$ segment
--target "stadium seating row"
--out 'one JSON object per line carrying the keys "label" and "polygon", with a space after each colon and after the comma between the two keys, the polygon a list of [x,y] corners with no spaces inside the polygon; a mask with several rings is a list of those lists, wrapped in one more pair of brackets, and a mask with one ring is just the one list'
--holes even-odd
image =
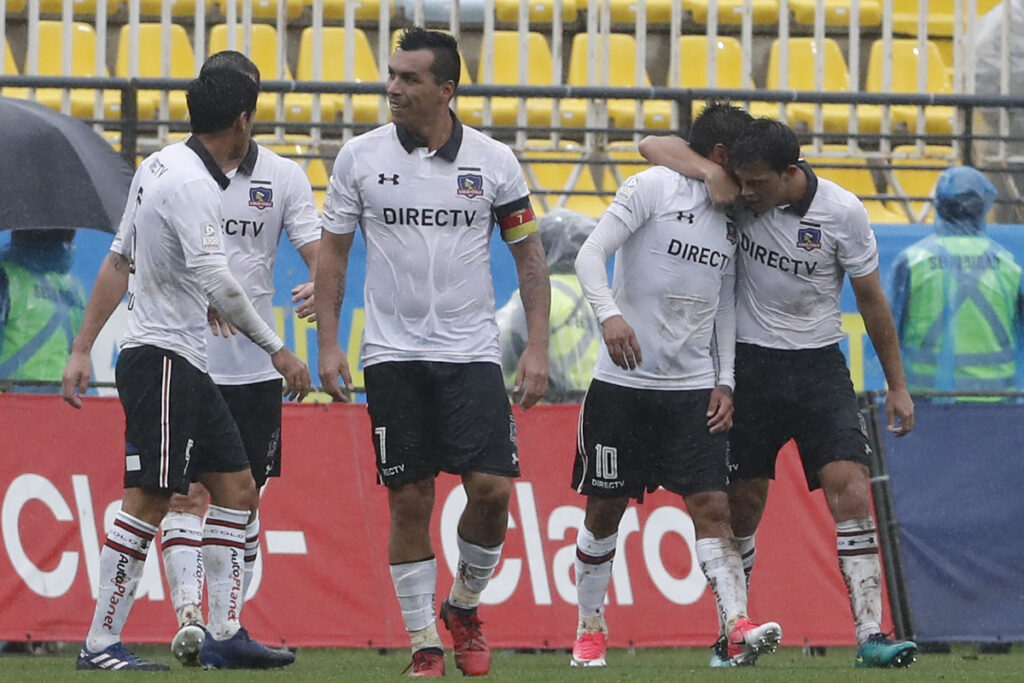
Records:
{"label": "stadium seating row", "polygon": [[[125,76],[192,78],[198,62],[186,30],[182,25],[140,24],[134,51],[130,25],[121,27],[114,75]],[[813,38],[790,38],[787,77],[782,79],[779,40],[772,43],[765,87],[844,93],[851,90],[849,71],[838,42],[825,38],[821,55]],[[301,32],[295,79],[304,80],[378,82],[381,75],[366,32],[355,28],[351,77],[346,70],[346,29],[326,26],[321,33],[323,60],[315,61],[311,26]],[[741,43],[735,37],[719,36],[710,47],[706,36],[682,36],[679,41],[681,86],[695,88],[715,87],[737,89],[744,87]],[[481,52],[475,82],[520,85],[519,63],[521,51],[527,61],[527,86],[554,84],[552,52],[543,33],[530,32],[523,47],[516,31],[495,31],[491,53],[502,58],[490,60],[492,72],[487,79],[487,61]],[[61,75],[65,48],[71,50],[71,76],[108,76],[104,60],[97,60],[96,32],[88,23],[76,22],[70,26],[70,41],[64,41],[64,23],[56,21],[39,22],[39,58],[36,74]],[[952,93],[951,80],[937,44],[929,42],[923,57],[916,39],[892,40],[892,44],[891,92],[917,92],[917,62],[924,58],[927,66],[927,93]],[[247,44],[239,24],[232,42],[226,24],[213,25],[206,43],[208,54],[231,46],[248,52],[266,79],[293,79],[288,63],[281,64],[277,30],[270,24],[252,24]],[[262,97],[257,120],[312,121],[334,121],[346,107],[343,95],[285,94],[282,113],[277,111],[277,97]],[[527,125],[577,128],[586,125],[586,101],[577,99],[559,100],[531,98],[525,102]],[[646,101],[640,105],[641,120],[636,118],[637,106],[633,100],[609,100],[608,119],[618,128],[668,129],[671,119],[670,102]],[[636,43],[631,34],[610,35],[608,86],[651,86],[645,69],[641,83],[636,82]],[[851,106],[836,104],[821,105],[821,126],[816,123],[816,106],[808,104],[789,104],[783,114],[792,126],[841,133],[849,129]],[[572,39],[566,84],[583,86],[596,83],[588,71],[591,64],[587,33],[578,33]],[[355,95],[351,97],[352,121],[372,124],[382,117],[381,98],[374,95]],[[924,130],[931,134],[951,134],[954,112],[948,107],[924,107]],[[864,91],[882,93],[884,42],[873,42]],[[489,98],[493,122],[498,125],[516,125],[519,100],[510,97]],[[484,124],[485,97],[463,96],[456,101],[460,117],[472,126]],[[858,131],[872,133],[881,130],[882,108],[876,105],[858,105],[854,110]],[[892,125],[918,130],[918,107],[893,105],[890,112]],[[89,91],[71,91],[71,114],[88,118],[94,113],[95,95]],[[139,117],[148,120],[157,112],[158,92],[146,92],[140,96]],[[173,119],[185,119],[186,109],[183,92],[170,92],[167,114]],[[119,118],[119,93],[108,92],[103,97],[104,117]],[[60,90],[37,91],[37,99],[59,110],[61,103]],[[755,102],[751,109],[758,115],[779,115],[779,105]],[[17,73],[13,57],[5,41],[5,73]],[[5,96],[27,97],[25,89],[5,88]],[[464,59],[462,83],[473,82]],[[821,82],[816,82],[816,61],[822,62]],[[717,65],[711,78],[708,58],[713,56]],[[164,54],[169,55],[169,71],[164,71]],[[702,105],[694,102],[694,114]]]}
{"label": "stadium seating row", "polygon": [[[929,36],[953,36],[955,0],[929,0],[926,21]],[[897,34],[918,35],[920,9],[918,0],[893,0],[893,27]],[[835,26],[849,26],[853,12],[852,0],[824,0],[825,24]],[[751,0],[750,21],[759,25],[778,24],[780,5],[778,0]],[[717,23],[721,25],[738,25],[743,23],[745,14],[744,0],[716,0]],[[636,23],[639,3],[634,0],[610,0],[610,20],[618,25]],[[646,22],[652,26],[667,25],[671,19],[672,0],[646,0]],[[859,0],[857,22],[862,27],[878,27],[882,18],[882,0]],[[554,0],[530,0],[526,9],[528,20],[533,23],[550,23],[555,11]],[[426,22],[446,23],[451,16],[451,0],[427,0],[423,9]],[[483,22],[485,8],[483,0],[460,0],[459,14],[462,24],[479,24]],[[817,0],[789,0],[788,6],[796,23],[814,24]],[[494,0],[495,19],[502,23],[518,23],[521,3],[517,0]],[[710,0],[682,0],[681,7],[695,23],[707,24]],[[354,10],[355,20],[376,22],[380,15],[381,0],[357,0]],[[562,21],[570,24],[578,21],[588,6],[588,0],[562,0]],[[278,0],[251,0],[251,12],[255,19],[276,19],[278,12]],[[286,18],[294,21],[313,9],[314,0],[283,0]],[[230,3],[240,15],[243,5],[243,0],[210,0],[205,4],[210,15],[226,16]],[[197,0],[169,0],[172,17],[195,17]],[[331,20],[344,19],[346,0],[322,0],[323,18]],[[95,15],[98,0],[72,0],[74,16]],[[141,16],[161,16],[163,0],[138,0]],[[391,17],[399,11],[408,19],[414,16],[415,0],[398,0],[390,4]],[[61,14],[64,0],[40,0],[40,11],[49,14]],[[29,0],[6,0],[7,13],[12,16],[25,11]],[[977,10],[980,16],[998,4],[998,0],[977,0]],[[108,0],[107,7],[110,13],[127,6],[131,0]]]}

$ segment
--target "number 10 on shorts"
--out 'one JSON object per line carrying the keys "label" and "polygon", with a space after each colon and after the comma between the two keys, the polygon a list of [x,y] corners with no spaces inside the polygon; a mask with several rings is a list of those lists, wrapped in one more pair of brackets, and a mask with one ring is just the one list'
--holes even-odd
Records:
{"label": "number 10 on shorts", "polygon": [[618,475],[617,468],[617,449],[614,447],[608,447],[597,443],[595,457],[595,477],[602,479],[616,479]]}

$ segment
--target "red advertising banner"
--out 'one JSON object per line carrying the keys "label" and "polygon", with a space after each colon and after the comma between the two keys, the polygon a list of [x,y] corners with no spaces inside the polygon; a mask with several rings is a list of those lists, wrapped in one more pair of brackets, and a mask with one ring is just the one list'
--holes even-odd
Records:
{"label": "red advertising banner", "polygon": [[[257,639],[294,646],[405,647],[408,643],[386,562],[388,519],[385,490],[376,484],[369,420],[363,405],[285,405],[283,478],[270,480],[261,505],[262,551],[242,620]],[[88,397],[82,410],[74,410],[54,396],[0,394],[0,534],[4,543],[0,567],[1,640],[80,640],[86,634],[94,606],[100,546],[121,498],[123,458],[123,414],[117,399]],[[522,478],[516,481],[503,560],[483,596],[481,612],[491,644],[501,647],[563,648],[572,646],[577,623],[572,571],[576,532],[583,520],[585,499],[569,488],[578,406],[545,405],[517,414]],[[784,626],[784,645],[852,645],[853,627],[845,589],[837,567],[834,525],[820,493],[808,494],[794,448],[785,448],[760,531],[750,606],[753,620],[776,620]],[[607,609],[611,646],[708,646],[718,631],[713,601],[695,558],[693,526],[679,497],[660,490],[638,505],[630,505],[622,522]],[[157,551],[151,552],[124,637],[127,642],[168,642],[176,628]],[[439,597],[448,593],[457,559],[455,527],[465,499],[457,477],[438,477],[432,534],[439,567]]]}

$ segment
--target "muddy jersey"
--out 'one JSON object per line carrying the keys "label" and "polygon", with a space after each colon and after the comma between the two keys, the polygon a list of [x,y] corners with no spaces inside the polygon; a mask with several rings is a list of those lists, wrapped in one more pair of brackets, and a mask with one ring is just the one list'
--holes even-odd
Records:
{"label": "muddy jersey", "polygon": [[[221,238],[232,274],[250,299],[256,311],[272,329],[277,329],[273,308],[274,281],[273,275],[279,239],[285,233],[295,249],[320,239],[320,224],[310,183],[298,164],[252,142],[248,156],[236,171],[222,197],[223,217]],[[260,382],[280,377],[267,353],[242,333],[225,338],[208,333],[209,372],[217,384],[235,385]],[[305,281],[309,274],[304,270],[295,274],[295,285]]]}
{"label": "muddy jersey", "polygon": [[738,220],[739,230],[737,289],[737,341],[769,348],[790,350],[820,348],[840,341],[844,336],[841,327],[840,294],[845,276],[860,277],[869,274],[878,268],[877,244],[865,208],[858,198],[832,181],[817,178],[809,166],[802,162],[798,165],[807,176],[807,189],[801,201]]}
{"label": "muddy jersey", "polygon": [[[627,323],[633,328],[643,354],[643,363],[630,371],[614,365],[603,342],[595,369],[595,378],[624,387],[680,390],[712,388],[721,381],[732,386],[733,367],[732,344],[727,358],[718,359],[712,347],[720,298],[723,306],[733,306],[736,240],[735,225],[713,207],[704,184],[663,167],[652,167],[628,179],[619,189],[608,211],[624,222],[633,233],[615,254],[612,296]],[[728,334],[734,334],[730,323]]]}

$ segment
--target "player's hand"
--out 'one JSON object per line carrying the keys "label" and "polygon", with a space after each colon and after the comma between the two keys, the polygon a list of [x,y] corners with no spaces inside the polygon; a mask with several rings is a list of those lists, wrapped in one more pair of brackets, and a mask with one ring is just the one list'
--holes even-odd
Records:
{"label": "player's hand", "polygon": [[72,351],[62,375],[62,396],[65,401],[77,409],[82,407],[81,396],[85,394],[88,388],[89,379],[92,373],[91,359],[87,352]]}
{"label": "player's hand", "polygon": [[914,429],[915,423],[914,405],[906,386],[894,389],[890,388],[887,393],[886,397],[887,429],[897,437],[904,436]]}
{"label": "player's hand", "polygon": [[305,363],[285,346],[270,357],[275,368],[284,378],[286,382],[285,395],[290,399],[300,401],[310,392],[312,384],[310,373]]}
{"label": "player's hand", "polygon": [[705,184],[709,197],[716,208],[723,209],[738,201],[741,193],[740,187],[728,172],[716,164],[705,176]]}
{"label": "player's hand", "polygon": [[642,355],[639,343],[632,328],[620,314],[606,320],[602,325],[603,337],[610,356],[616,365],[627,370],[632,370],[642,363]]}
{"label": "player's hand", "polygon": [[311,323],[316,322],[314,303],[314,282],[307,282],[296,286],[291,291],[292,297],[292,301],[298,304],[295,309],[296,315],[302,319],[306,319]]}
{"label": "player's hand", "polygon": [[208,308],[208,321],[211,331],[214,336],[220,336],[225,338],[237,334],[237,329],[227,321],[215,307],[211,305]]}
{"label": "player's hand", "polygon": [[732,395],[732,389],[726,385],[718,385],[711,393],[707,412],[709,432],[713,434],[728,431],[732,425],[734,409]]}
{"label": "player's hand", "polygon": [[549,360],[546,346],[528,344],[520,358],[517,368],[516,378],[513,388],[513,399],[526,410],[540,402],[546,392],[549,379]]}
{"label": "player's hand", "polygon": [[[319,375],[323,391],[327,393],[336,401],[349,402],[351,393],[354,391],[347,356],[338,345],[320,347],[318,351],[319,369]],[[343,386],[339,384],[339,375],[343,382]]]}

